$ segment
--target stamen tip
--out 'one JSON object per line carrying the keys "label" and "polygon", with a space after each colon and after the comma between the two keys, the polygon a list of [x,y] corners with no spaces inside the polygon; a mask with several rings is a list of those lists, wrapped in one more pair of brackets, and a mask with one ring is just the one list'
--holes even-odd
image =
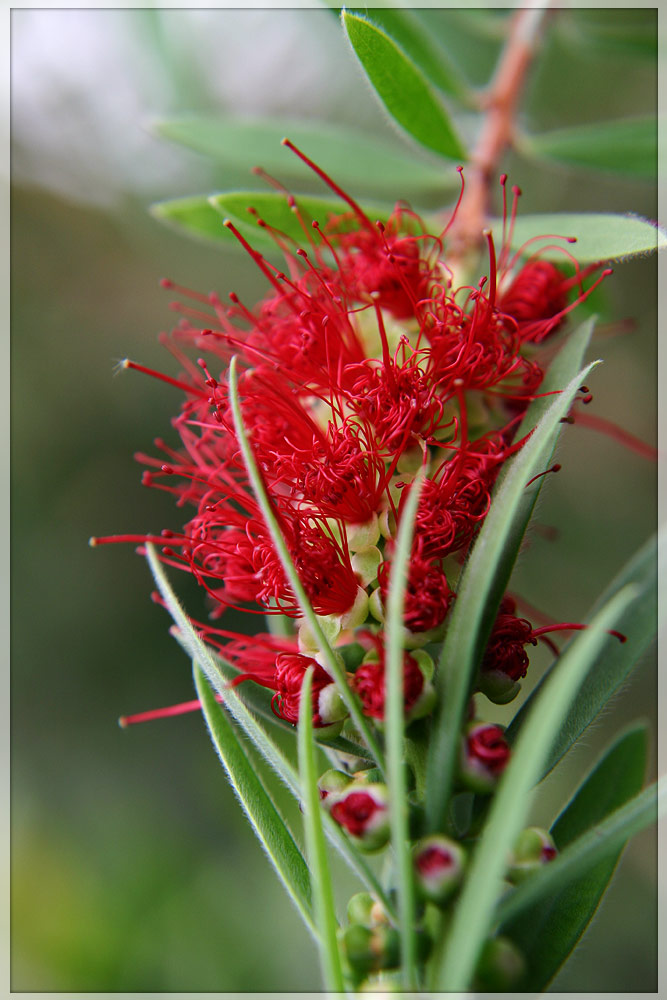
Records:
{"label": "stamen tip", "polygon": [[88,541],[89,546],[92,547],[96,547],[98,543],[98,539],[94,536],[91,536]]}
{"label": "stamen tip", "polygon": [[118,718],[118,726],[122,729],[126,729],[128,725],[128,722],[126,717],[122,716]]}

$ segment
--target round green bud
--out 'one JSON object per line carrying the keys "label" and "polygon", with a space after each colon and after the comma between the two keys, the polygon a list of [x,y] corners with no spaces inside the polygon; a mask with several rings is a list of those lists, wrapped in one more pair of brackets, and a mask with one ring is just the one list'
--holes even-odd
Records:
{"label": "round green bud", "polygon": [[508,992],[518,985],[526,970],[526,964],[523,955],[509,938],[498,936],[487,941],[483,948],[476,971],[475,980],[475,987],[478,991],[487,992]]}
{"label": "round green bud", "polygon": [[514,845],[510,867],[507,876],[510,882],[517,884],[522,881],[534,871],[538,869],[555,858],[558,852],[552,837],[546,830],[536,827],[531,827],[522,831]]}

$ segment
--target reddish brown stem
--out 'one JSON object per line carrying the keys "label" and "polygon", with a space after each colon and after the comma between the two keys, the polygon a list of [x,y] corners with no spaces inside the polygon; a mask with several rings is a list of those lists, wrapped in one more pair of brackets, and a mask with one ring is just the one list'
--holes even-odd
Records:
{"label": "reddish brown stem", "polygon": [[500,159],[513,138],[515,112],[528,69],[536,50],[539,33],[547,7],[543,5],[517,9],[512,21],[508,38],[500,58],[495,75],[483,100],[485,115],[480,135],[465,172],[466,186],[463,198],[450,232],[450,244],[452,256],[463,257],[470,249],[477,249],[483,239],[482,234],[487,221],[490,199],[490,186],[498,169]]}

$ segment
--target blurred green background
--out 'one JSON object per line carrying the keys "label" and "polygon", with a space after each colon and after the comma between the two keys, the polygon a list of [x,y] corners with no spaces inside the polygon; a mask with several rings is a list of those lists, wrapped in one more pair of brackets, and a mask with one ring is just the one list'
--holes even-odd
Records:
{"label": "blurred green background", "polygon": [[[189,110],[318,117],[356,125],[408,148],[383,118],[328,11],[126,11],[90,10],[14,10],[12,16],[12,655],[12,989],[16,991],[305,991],[319,988],[316,954],[233,798],[198,714],[120,731],[117,716],[193,697],[190,666],[169,635],[166,614],[150,602],[150,573],[129,546],[89,550],[89,535],[179,527],[181,515],[162,492],[142,489],[132,454],[166,432],[181,400],[171,388],[132,372],[114,378],[114,362],[125,356],[170,372],[174,365],[155,339],[174,320],[157,279],[164,275],[204,292],[235,290],[249,302],[264,294],[263,283],[243,256],[182,238],[149,218],[146,209],[152,200],[246,185],[249,179],[151,138],[150,118]],[[654,465],[597,433],[569,428],[559,456],[563,469],[546,484],[537,522],[520,564],[515,589],[559,620],[580,620],[606,582],[652,531],[657,517]],[[521,120],[542,128],[655,111],[656,63],[650,47],[656,13],[607,11],[585,37],[576,12],[561,12],[529,80]],[[580,952],[555,983],[564,992],[657,990],[656,837],[649,831],[632,843]],[[623,335],[604,325],[592,352],[606,360],[592,380],[593,411],[656,443],[656,261],[645,259],[618,266],[597,303],[604,320],[633,318],[633,331]],[[657,214],[655,187],[611,174],[596,176],[510,158],[502,166],[524,190],[523,211],[588,210]],[[571,788],[622,724],[645,717],[656,731],[657,691],[655,665],[649,657],[616,700],[541,790],[534,819],[547,826]],[[503,13],[429,10],[424,16],[474,85],[488,80],[501,40]],[[178,584],[189,609],[201,615],[201,597],[187,580]],[[356,885],[336,868],[342,900]],[[533,657],[531,680],[549,663],[543,652]]]}

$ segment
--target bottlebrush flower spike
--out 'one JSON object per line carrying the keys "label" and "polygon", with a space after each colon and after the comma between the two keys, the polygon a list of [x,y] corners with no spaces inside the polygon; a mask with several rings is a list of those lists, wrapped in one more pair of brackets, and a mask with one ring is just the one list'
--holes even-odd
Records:
{"label": "bottlebrush flower spike", "polygon": [[[527,265],[509,250],[518,190],[498,253],[489,232],[487,273],[475,284],[456,287],[447,263],[446,233],[429,234],[420,218],[400,203],[385,224],[377,224],[308,157],[286,140],[287,144],[342,201],[340,214],[310,222],[291,195],[285,196],[303,231],[303,245],[254,216],[285,256],[284,271],[261,255],[230,220],[225,223],[267,281],[269,294],[252,309],[232,292],[229,303],[164,282],[179,293],[180,324],[162,341],[182,367],[177,379],[128,360],[123,365],[164,380],[186,396],[173,424],[180,437],[180,448],[155,439],[156,454],[135,456],[145,467],[144,484],[172,493],[178,505],[195,509],[181,531],[106,537],[94,541],[154,542],[164,563],[192,573],[207,594],[213,621],[231,607],[301,619],[301,611],[250,486],[234,428],[226,373],[232,356],[238,356],[240,410],[252,451],[298,577],[331,642],[346,644],[359,626],[376,631],[368,612],[382,623],[396,533],[411,479],[421,467],[424,480],[415,526],[404,606],[406,645],[415,647],[441,637],[455,593],[450,585],[451,555],[463,559],[488,509],[493,483],[504,462],[524,443],[516,439],[517,415],[538,392],[544,374],[533,347],[528,358],[523,345],[539,342],[570,309],[565,303],[572,281],[534,255]],[[300,620],[298,648],[263,648],[261,665],[253,652],[242,675],[274,690],[274,710],[290,721],[297,721],[297,678],[316,653]],[[368,715],[379,720],[383,710],[382,638],[376,663],[360,667],[354,682]],[[414,655],[406,655],[406,720],[425,712],[433,692]],[[331,678],[318,663],[314,687],[314,720],[317,727],[341,721]],[[205,639],[216,646],[215,630],[200,626]],[[513,683],[518,663],[503,672]]]}

